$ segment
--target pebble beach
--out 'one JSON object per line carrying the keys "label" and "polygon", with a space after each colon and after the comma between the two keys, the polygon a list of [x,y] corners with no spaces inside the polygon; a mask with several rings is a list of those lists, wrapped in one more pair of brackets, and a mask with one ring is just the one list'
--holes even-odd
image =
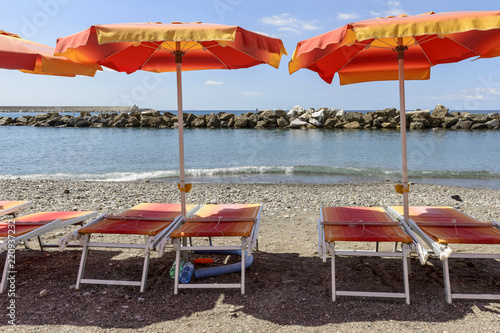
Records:
{"label": "pebble beach", "polygon": [[[152,253],[146,291],[140,294],[139,288],[122,286],[86,285],[77,290],[75,286],[81,250],[73,248],[60,252],[54,249],[41,252],[36,241],[32,240],[30,249],[19,246],[16,253],[16,326],[8,325],[5,315],[0,323],[3,332],[129,332],[327,332],[406,331],[453,332],[463,330],[474,332],[500,332],[500,302],[485,300],[455,300],[452,305],[445,303],[441,261],[431,258],[424,266],[412,257],[410,280],[411,305],[406,305],[402,299],[384,299],[341,297],[335,302],[331,301],[330,260],[324,263],[318,255],[317,222],[321,206],[379,206],[402,205],[402,199],[390,182],[372,183],[324,184],[196,184],[187,196],[188,203],[263,203],[262,219],[259,235],[259,249],[254,255],[254,262],[247,272],[246,294],[242,296],[238,290],[184,290],[178,295],[173,295],[173,282],[168,273],[174,259],[173,251],[161,257]],[[0,181],[3,200],[33,200],[33,206],[21,214],[57,210],[95,210],[101,213],[114,214],[143,202],[180,202],[176,184],[163,182],[97,182],[12,179]],[[480,188],[418,184],[412,184],[410,196],[410,205],[452,206],[483,221],[500,220],[500,191]],[[346,257],[337,260],[337,284],[346,289],[393,291],[400,292],[402,288],[401,260],[392,259]],[[450,261],[453,290],[459,292],[500,293],[500,266],[498,260],[458,259]],[[136,250],[101,249],[90,252],[87,269],[99,271],[108,278],[139,277],[142,268],[143,252]],[[472,251],[498,254],[498,246],[457,246],[457,251]],[[77,227],[52,232],[47,240],[53,243]],[[5,293],[0,295],[0,306],[5,312],[10,300]],[[368,243],[340,244],[344,248],[367,248]],[[106,234],[106,241],[123,241],[123,237]],[[238,274],[221,278],[238,280]],[[2,264],[6,258],[4,252],[0,256]]]}

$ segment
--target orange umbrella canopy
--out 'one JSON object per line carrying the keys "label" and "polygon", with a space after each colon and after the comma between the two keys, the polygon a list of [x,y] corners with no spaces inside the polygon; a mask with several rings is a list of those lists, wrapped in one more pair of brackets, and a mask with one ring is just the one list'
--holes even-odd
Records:
{"label": "orange umbrella canopy", "polygon": [[[282,56],[287,54],[281,40],[269,37],[234,26],[213,24],[173,22],[169,24],[158,23],[139,23],[96,25],[76,34],[58,39],[55,54],[64,56],[77,62],[102,65],[121,72],[132,73],[138,70],[154,72],[176,72],[177,82],[178,119],[183,119],[182,92],[182,71],[210,69],[233,69],[246,68],[261,64],[269,64],[277,69]],[[180,181],[178,187],[181,193],[181,215],[186,217],[186,202],[185,195],[192,187],[185,183],[184,164],[183,121],[178,122],[179,144]]]}
{"label": "orange umbrella canopy", "polygon": [[63,57],[57,57],[53,55],[54,49],[50,47],[20,38],[18,35],[0,30],[0,68],[9,69],[20,70],[27,73],[66,76],[74,76],[79,75],[94,76],[96,71],[102,68],[98,65],[84,65],[70,60]]}
{"label": "orange umbrella canopy", "polygon": [[473,57],[488,58],[500,55],[500,11],[485,11],[483,12],[453,12],[436,14],[432,12],[415,16],[403,16],[371,19],[349,24],[337,29],[298,43],[289,65],[290,74],[301,68],[306,68],[316,72],[328,83],[332,82],[334,75],[338,73],[341,84],[347,84],[371,81],[398,80],[398,66],[395,49],[399,46],[404,49],[404,80],[430,79],[430,67],[439,64],[456,62]]}
{"label": "orange umbrella canopy", "polygon": [[76,34],[58,39],[56,47],[56,55],[62,55],[75,61],[86,63],[97,63],[121,72],[131,73],[138,70],[142,70],[154,72],[170,72],[176,70],[176,65],[174,51],[182,51],[182,70],[221,69],[232,69],[245,68],[265,63],[278,68],[281,57],[286,51],[281,40],[249,31],[239,27],[213,24],[174,22],[170,24],[156,23],[139,23],[96,25]]}

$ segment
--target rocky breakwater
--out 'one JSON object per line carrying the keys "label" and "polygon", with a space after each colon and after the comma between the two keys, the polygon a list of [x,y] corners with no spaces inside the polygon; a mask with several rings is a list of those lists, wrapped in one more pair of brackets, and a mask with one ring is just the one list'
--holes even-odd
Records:
{"label": "rocky breakwater", "polygon": [[[348,112],[339,109],[321,108],[317,110],[311,108],[307,110],[297,105],[288,111],[280,110],[265,110],[238,115],[224,112],[201,115],[186,112],[183,116],[183,123],[185,128],[240,128],[263,129],[281,128],[286,129],[312,129],[321,128],[334,130],[341,129],[396,129],[400,127],[400,112],[394,108],[365,112]],[[178,117],[170,112],[161,112],[154,110],[139,111],[124,113],[110,113],[92,114],[88,112],[80,112],[79,116],[61,115],[57,113],[41,113],[34,116],[6,117],[0,118],[0,126],[78,127],[137,127],[174,128],[178,127]],[[442,105],[438,105],[432,110],[422,110],[410,111],[406,112],[407,127],[411,130],[418,130],[434,128],[457,129],[500,129],[500,117],[498,113],[481,114],[451,111]]]}

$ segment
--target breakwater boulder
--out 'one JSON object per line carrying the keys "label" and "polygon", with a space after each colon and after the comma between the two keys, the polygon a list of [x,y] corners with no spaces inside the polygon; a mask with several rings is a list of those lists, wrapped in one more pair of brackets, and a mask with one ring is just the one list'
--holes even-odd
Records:
{"label": "breakwater boulder", "polygon": [[[399,110],[394,108],[365,112],[347,112],[341,109],[321,107],[317,110],[313,108],[306,109],[300,106],[296,106],[289,110],[263,110],[237,115],[227,112],[223,112],[200,115],[189,113],[183,113],[183,123],[185,128],[268,129],[278,128],[287,129],[311,129],[322,128],[330,130],[391,129],[396,129],[400,127],[401,122]],[[57,112],[47,112],[39,113],[34,116],[2,117],[0,112],[0,126],[72,127],[87,127],[100,128],[104,127],[121,128],[135,127],[166,128],[177,128],[179,120],[177,116],[171,113],[148,109],[137,109],[130,112],[112,112],[94,113],[83,111],[69,115],[62,115]],[[438,105],[432,110],[418,110],[406,112],[406,125],[409,130],[418,130],[442,128],[443,129],[460,130],[464,129],[475,130],[500,129],[500,116],[497,112],[487,114],[451,111],[443,105]]]}

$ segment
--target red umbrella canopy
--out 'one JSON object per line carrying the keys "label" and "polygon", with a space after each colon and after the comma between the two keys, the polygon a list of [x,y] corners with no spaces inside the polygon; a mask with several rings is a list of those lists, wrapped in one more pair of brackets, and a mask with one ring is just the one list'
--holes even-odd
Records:
{"label": "red umbrella canopy", "polygon": [[94,76],[96,71],[101,69],[100,65],[92,64],[80,64],[63,57],[58,57],[53,55],[54,49],[48,46],[20,38],[18,35],[0,30],[0,68],[18,70],[29,73],[36,74],[56,75],[65,76],[74,76],[79,75]]}
{"label": "red umbrella canopy", "polygon": [[170,72],[176,70],[174,53],[178,51],[182,52],[183,71],[188,70],[215,69],[231,69],[246,68],[265,63],[277,68],[282,55],[286,55],[286,51],[281,40],[249,31],[239,27],[213,24],[173,22],[169,24],[157,23],[139,23],[96,25],[76,34],[58,39],[55,53],[76,61],[87,63],[97,63],[121,72],[131,73],[138,70],[142,70],[154,72]]}

